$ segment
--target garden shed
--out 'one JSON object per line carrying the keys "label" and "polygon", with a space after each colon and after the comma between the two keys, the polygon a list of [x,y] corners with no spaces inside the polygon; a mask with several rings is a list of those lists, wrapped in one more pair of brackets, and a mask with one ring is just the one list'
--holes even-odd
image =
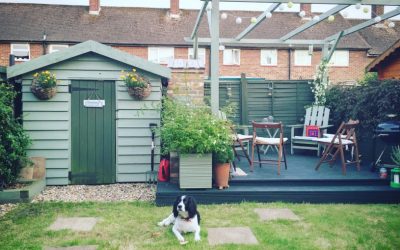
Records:
{"label": "garden shed", "polygon": [[[18,83],[22,84],[22,99],[23,125],[32,140],[32,144],[28,152],[29,156],[46,157],[46,175],[47,185],[88,184],[100,184],[120,182],[136,182],[145,181],[145,172],[150,170],[151,164],[151,131],[148,124],[153,123],[160,125],[161,89],[163,79],[170,78],[170,69],[93,41],[87,41],[57,52],[51,53],[21,64],[15,65],[7,69],[7,79],[13,79]],[[143,100],[135,100],[128,93],[126,87],[121,79],[122,71],[131,71],[133,67],[151,82],[152,89],[151,94]],[[57,79],[57,94],[49,100],[40,100],[33,95],[30,88],[34,74],[45,70],[55,74]],[[159,161],[159,138],[156,138],[156,155],[155,162]],[[90,100],[97,100],[93,103],[102,103],[101,107],[92,107]]]}

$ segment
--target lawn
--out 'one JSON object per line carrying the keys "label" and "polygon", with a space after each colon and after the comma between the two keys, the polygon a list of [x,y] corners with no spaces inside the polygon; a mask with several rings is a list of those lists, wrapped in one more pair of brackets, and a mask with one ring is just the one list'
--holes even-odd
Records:
{"label": "lawn", "polygon": [[[340,204],[330,205],[276,203],[245,203],[229,205],[200,205],[199,210],[202,216],[202,242],[194,243],[193,234],[185,235],[190,244],[181,247],[172,232],[170,227],[160,228],[155,224],[170,213],[171,207],[157,207],[151,203],[145,202],[117,202],[101,203],[97,202],[77,203],[56,203],[45,202],[39,203],[21,204],[14,210],[0,218],[0,249],[40,249],[44,246],[98,245],[100,249],[210,249],[207,239],[207,227],[229,227],[246,226],[250,227],[260,244],[252,246],[240,245],[223,245],[212,249],[390,249],[400,249],[400,205],[344,205]],[[91,232],[49,231],[47,229],[57,216],[70,217],[82,216],[87,217],[100,217],[100,221]],[[289,208],[302,219],[298,221],[281,220],[266,222],[261,222],[254,212],[254,208]]]}

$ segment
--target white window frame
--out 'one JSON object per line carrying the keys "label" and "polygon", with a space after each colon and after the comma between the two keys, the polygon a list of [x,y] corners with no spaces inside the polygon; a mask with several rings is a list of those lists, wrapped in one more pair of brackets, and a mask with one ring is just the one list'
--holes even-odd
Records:
{"label": "white window frame", "polygon": [[[204,66],[206,62],[206,49],[204,48],[198,48],[198,59],[199,59],[203,62]],[[188,48],[188,59],[194,59],[194,49],[192,48]]]}
{"label": "white window frame", "polygon": [[59,49],[55,49],[55,47],[59,47],[65,49],[69,47],[69,45],[65,44],[50,44],[49,47],[48,52],[51,53],[55,52],[60,51]]}
{"label": "white window frame", "polygon": [[[148,47],[148,60],[159,64],[168,64],[168,62],[171,58],[173,61],[174,57],[174,47]],[[170,54],[171,54],[171,56],[163,58],[160,58],[160,52],[166,52]]]}
{"label": "white window frame", "polygon": [[[240,49],[224,49],[223,52],[223,65],[240,65]],[[232,54],[230,55],[231,61],[227,61],[229,56],[228,53]],[[235,56],[237,57],[235,60]]]}
{"label": "white window frame", "polygon": [[[329,65],[333,67],[348,67],[349,65],[349,50],[337,50],[335,51],[334,51],[331,58],[329,62]],[[343,58],[344,58],[344,60],[340,60]]]}
{"label": "white window frame", "polygon": [[[278,50],[276,49],[262,49],[260,52],[260,65],[265,66],[277,66],[278,60]],[[266,58],[268,57],[266,56],[270,56],[271,58],[271,63],[268,63],[268,62]]]}
{"label": "white window frame", "polygon": [[294,65],[297,66],[311,66],[312,64],[312,57],[309,53],[308,50],[295,50],[294,53]]}
{"label": "white window frame", "polygon": [[16,55],[15,57],[15,61],[29,61],[31,57],[30,52],[30,44],[28,43],[15,43],[11,44],[11,54],[15,55],[14,51],[26,51],[24,50],[14,48],[15,45],[27,45],[28,47],[28,56],[29,58],[27,59],[19,58],[18,59]]}

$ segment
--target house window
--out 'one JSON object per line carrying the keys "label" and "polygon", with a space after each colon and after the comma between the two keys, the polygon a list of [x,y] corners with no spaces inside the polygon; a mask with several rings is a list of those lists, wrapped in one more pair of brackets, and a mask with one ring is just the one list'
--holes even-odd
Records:
{"label": "house window", "polygon": [[69,47],[68,45],[62,44],[51,44],[49,47],[49,53],[54,53],[52,52],[60,51],[64,49]]}
{"label": "house window", "polygon": [[155,63],[164,64],[168,64],[168,62],[169,60],[174,59],[174,48],[172,47],[149,47],[148,50],[148,60]]}
{"label": "house window", "polygon": [[11,44],[11,55],[12,53],[15,57],[15,60],[18,61],[26,61],[30,60],[30,48],[29,44]]}
{"label": "house window", "polygon": [[309,50],[295,50],[294,56],[295,58],[294,62],[295,66],[311,66],[311,56],[308,51]]}
{"label": "house window", "polygon": [[[206,58],[206,52],[205,48],[198,48],[198,59],[200,59],[203,63],[204,64],[205,64]],[[188,53],[188,59],[194,59],[194,50],[193,48],[189,48]]]}
{"label": "house window", "polygon": [[332,66],[342,67],[346,67],[349,66],[349,51],[347,50],[337,50],[339,51],[334,51],[330,60],[329,63]]}
{"label": "house window", "polygon": [[240,65],[240,49],[225,49],[223,52],[223,64],[226,65]]}
{"label": "house window", "polygon": [[275,49],[273,50],[261,50],[261,55],[260,62],[262,66],[276,66],[277,64],[277,50]]}

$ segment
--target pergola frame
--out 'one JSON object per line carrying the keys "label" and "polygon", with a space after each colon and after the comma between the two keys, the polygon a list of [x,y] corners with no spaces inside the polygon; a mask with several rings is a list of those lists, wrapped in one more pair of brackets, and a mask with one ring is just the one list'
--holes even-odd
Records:
{"label": "pergola frame", "polygon": [[[330,16],[335,14],[353,4],[374,5],[399,5],[399,0],[294,0],[293,3],[326,4],[336,4],[337,6],[320,15],[318,20],[311,20],[278,39],[244,39],[244,37],[257,27],[261,22],[265,20],[268,13],[272,13],[282,3],[286,3],[290,0],[200,0],[204,1],[203,5],[199,13],[191,36],[185,40],[193,43],[194,53],[195,58],[197,58],[198,52],[198,44],[211,44],[211,68],[210,72],[211,80],[211,107],[214,114],[218,114],[219,108],[219,44],[228,44],[232,46],[241,44],[274,45],[290,45],[322,45],[323,56],[321,60],[325,60],[329,61],[337,45],[342,37],[346,36],[377,23],[374,19],[369,20],[349,28],[341,31],[322,40],[294,39],[289,39],[294,36],[308,29],[321,22]],[[219,23],[220,15],[219,6],[220,2],[236,2],[259,3],[272,3],[261,15],[257,17],[256,22],[252,23],[234,38],[220,38],[219,33]],[[211,38],[198,38],[198,30],[203,16],[206,11],[211,35]],[[400,6],[398,8],[380,16],[382,21],[400,14]],[[211,2],[212,8],[207,10],[208,3]]]}

